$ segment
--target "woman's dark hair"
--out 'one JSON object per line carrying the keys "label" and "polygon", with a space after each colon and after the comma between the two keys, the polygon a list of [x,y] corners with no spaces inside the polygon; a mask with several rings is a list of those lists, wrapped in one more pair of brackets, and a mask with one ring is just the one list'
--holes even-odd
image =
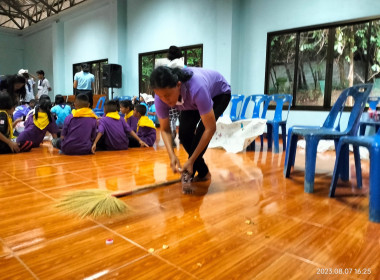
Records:
{"label": "woman's dark hair", "polygon": [[189,81],[193,74],[191,71],[178,68],[171,68],[164,66],[159,66],[151,73],[150,78],[150,85],[152,89],[163,88],[172,88],[176,86],[178,82],[179,81],[183,83]]}
{"label": "woman's dark hair", "polygon": [[40,109],[46,113],[48,117],[49,121],[49,123],[51,123],[53,119],[51,114],[50,110],[52,106],[50,98],[40,98],[38,103],[35,107],[35,118],[38,119],[38,113]]}
{"label": "woman's dark hair", "polygon": [[14,107],[13,101],[10,95],[6,92],[0,92],[0,110],[9,110],[13,108],[11,107]]}
{"label": "woman's dark hair", "polygon": [[61,95],[59,94],[55,96],[55,104],[58,105],[63,105],[65,102],[64,97]]}
{"label": "woman's dark hair", "polygon": [[183,57],[183,55],[181,49],[176,46],[170,46],[168,51],[167,58],[171,61],[175,59]]}
{"label": "woman's dark hair", "polygon": [[45,75],[45,74],[43,70],[39,70],[35,73],[43,75],[44,77]]}
{"label": "woman's dark hair", "polygon": [[121,101],[120,102],[120,106],[125,107],[123,108],[128,108],[132,111],[134,109],[134,105],[133,105],[131,100],[123,100]]}
{"label": "woman's dark hair", "polygon": [[10,96],[14,105],[17,105],[19,99],[24,99],[26,95],[26,90],[24,85],[20,89],[16,90],[15,91],[14,86],[16,83],[20,83],[25,85],[26,81],[25,77],[22,75],[17,74],[15,75],[7,75],[3,77],[2,77],[0,85],[0,90],[6,90]]}

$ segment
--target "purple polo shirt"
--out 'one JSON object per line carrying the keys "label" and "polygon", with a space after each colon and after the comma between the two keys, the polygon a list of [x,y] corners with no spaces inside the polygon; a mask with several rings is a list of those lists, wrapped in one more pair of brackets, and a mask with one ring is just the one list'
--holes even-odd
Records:
{"label": "purple polo shirt", "polygon": [[156,140],[156,131],[154,128],[148,127],[141,127],[140,125],[138,132],[137,131],[137,136],[143,141],[150,147],[152,147]]}
{"label": "purple polo shirt", "polygon": [[27,141],[32,141],[33,143],[32,147],[38,147],[42,143],[47,131],[51,133],[52,134],[56,134],[59,130],[55,122],[53,117],[52,116],[53,121],[48,124],[43,130],[40,129],[36,126],[35,125],[33,121],[34,116],[30,116],[24,123],[25,128],[23,132],[21,132],[19,136],[17,138],[17,142],[19,143]]}
{"label": "purple polo shirt", "polygon": [[64,138],[61,145],[61,150],[64,154],[71,155],[79,155],[90,154],[92,145],[95,139],[96,135],[97,120],[95,118],[87,117],[75,117],[71,114],[66,117],[61,134]]}
{"label": "purple polo shirt", "polygon": [[127,123],[132,130],[136,133],[137,130],[137,126],[138,120],[135,116],[131,116],[127,121]]}
{"label": "purple polo shirt", "polygon": [[106,147],[106,150],[124,150],[128,149],[129,141],[127,136],[132,130],[123,117],[118,120],[108,117],[103,117],[99,120],[98,131],[104,135],[104,143]]}
{"label": "purple polo shirt", "polygon": [[[179,110],[198,110],[201,115],[207,114],[213,108],[213,98],[221,94],[231,94],[231,88],[230,86],[222,75],[216,71],[195,67],[188,67],[183,69],[183,71],[188,71],[193,73],[193,76],[186,82],[181,84],[181,95],[183,104],[174,106]],[[155,104],[158,117],[164,119],[169,117],[169,111],[170,107],[165,103],[155,94]]]}

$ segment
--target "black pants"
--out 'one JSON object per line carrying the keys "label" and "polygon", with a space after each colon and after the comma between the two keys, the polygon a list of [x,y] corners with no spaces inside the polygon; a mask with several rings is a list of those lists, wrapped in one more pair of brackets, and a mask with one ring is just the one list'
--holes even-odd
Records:
{"label": "black pants", "polygon": [[[179,129],[179,138],[190,158],[193,153],[198,145],[205,129],[200,117],[199,110],[186,110],[182,111],[179,117],[180,124]],[[230,93],[226,94],[221,94],[213,98],[213,108],[216,121],[227,107],[230,101],[231,95]],[[203,156],[207,149],[208,144],[204,150],[203,150],[194,163],[193,170],[193,176],[197,171],[200,178],[206,176],[209,170],[203,158]]]}
{"label": "black pants", "polygon": [[92,110],[93,106],[93,94],[92,90],[84,90],[76,89],[76,94],[74,95],[82,94],[86,94],[88,96],[90,104],[90,107]]}

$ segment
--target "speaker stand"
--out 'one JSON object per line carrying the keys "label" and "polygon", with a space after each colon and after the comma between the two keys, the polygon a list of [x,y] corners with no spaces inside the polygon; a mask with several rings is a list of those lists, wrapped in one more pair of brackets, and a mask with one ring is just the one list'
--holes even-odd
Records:
{"label": "speaker stand", "polygon": [[114,95],[113,87],[111,87],[111,100],[113,100],[113,93]]}

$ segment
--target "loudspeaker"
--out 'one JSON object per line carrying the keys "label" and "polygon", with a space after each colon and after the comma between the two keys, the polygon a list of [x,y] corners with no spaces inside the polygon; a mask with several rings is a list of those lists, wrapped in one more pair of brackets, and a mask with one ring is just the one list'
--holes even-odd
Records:
{"label": "loudspeaker", "polygon": [[103,83],[103,87],[117,88],[121,88],[122,86],[122,66],[117,64],[106,64],[104,65],[103,66],[103,72],[102,77]]}

